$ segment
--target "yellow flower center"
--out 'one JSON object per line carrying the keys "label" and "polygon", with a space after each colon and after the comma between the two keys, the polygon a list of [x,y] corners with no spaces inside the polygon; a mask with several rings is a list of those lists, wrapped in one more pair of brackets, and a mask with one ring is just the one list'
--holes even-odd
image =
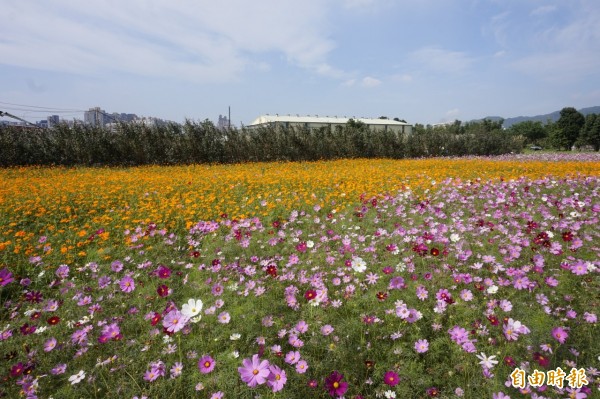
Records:
{"label": "yellow flower center", "polygon": [[259,370],[255,369],[253,371],[253,375],[257,375],[259,372]]}
{"label": "yellow flower center", "polygon": [[339,386],[339,383],[337,381],[333,383],[333,386],[336,390]]}

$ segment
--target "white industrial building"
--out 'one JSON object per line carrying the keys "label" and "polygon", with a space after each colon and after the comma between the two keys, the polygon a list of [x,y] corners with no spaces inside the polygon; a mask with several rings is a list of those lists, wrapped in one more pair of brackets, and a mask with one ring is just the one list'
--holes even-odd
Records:
{"label": "white industrial building", "polygon": [[346,125],[351,118],[355,121],[364,123],[368,128],[374,131],[388,131],[398,133],[405,133],[410,134],[412,130],[412,126],[408,123],[390,119],[368,118],[329,117],[312,116],[270,115],[262,115],[255,119],[248,127],[253,128],[272,126],[280,126],[286,128],[293,127],[315,129],[328,127],[333,131],[338,126],[342,127]]}

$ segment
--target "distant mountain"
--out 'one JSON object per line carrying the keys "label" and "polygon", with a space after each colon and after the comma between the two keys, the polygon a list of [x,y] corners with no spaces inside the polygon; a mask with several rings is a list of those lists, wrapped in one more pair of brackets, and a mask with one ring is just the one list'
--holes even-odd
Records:
{"label": "distant mountain", "polygon": [[[514,124],[526,121],[539,121],[545,124],[549,120],[555,122],[559,119],[560,115],[560,110],[547,114],[532,116],[521,116],[509,118],[504,118],[504,119],[503,128],[508,128]],[[584,115],[593,113],[600,114],[600,106],[596,106],[579,109],[578,111]],[[493,121],[497,121],[503,118],[498,116],[490,116],[481,119],[488,119]]]}

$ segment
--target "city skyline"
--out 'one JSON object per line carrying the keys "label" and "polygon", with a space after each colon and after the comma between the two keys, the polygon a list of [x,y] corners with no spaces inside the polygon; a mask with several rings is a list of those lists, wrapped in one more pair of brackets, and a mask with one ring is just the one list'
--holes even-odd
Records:
{"label": "city skyline", "polygon": [[499,115],[505,117],[544,114],[568,106],[582,108],[600,104],[600,3],[590,0],[562,1],[432,0],[308,0],[302,3],[282,1],[184,1],[173,4],[162,1],[133,1],[116,5],[107,0],[82,3],[66,0],[57,0],[45,3],[11,2],[4,7],[0,30],[0,109],[35,121],[56,113],[63,119],[82,118],[84,110],[94,107],[181,122],[186,119],[214,121],[231,107],[232,125],[247,125],[261,114],[326,115],[399,118],[414,123],[431,124]]}

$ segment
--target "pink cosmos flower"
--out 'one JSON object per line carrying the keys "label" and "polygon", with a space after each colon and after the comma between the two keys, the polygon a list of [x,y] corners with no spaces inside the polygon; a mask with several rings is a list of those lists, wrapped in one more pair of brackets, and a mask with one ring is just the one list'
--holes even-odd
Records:
{"label": "pink cosmos flower", "polygon": [[230,316],[228,312],[221,312],[218,317],[218,321],[222,324],[228,324],[230,320]]}
{"label": "pink cosmos flower", "polygon": [[597,322],[597,315],[593,313],[585,312],[584,315],[583,315],[586,322],[593,324]]}
{"label": "pink cosmos flower", "polygon": [[552,331],[552,336],[561,344],[563,344],[566,340],[568,338],[568,334],[566,330],[561,327],[554,327]]}
{"label": "pink cosmos flower", "polygon": [[184,327],[188,320],[188,317],[184,316],[182,313],[177,310],[172,310],[163,318],[163,325],[168,332],[174,333],[180,331]]}
{"label": "pink cosmos flower", "polygon": [[301,356],[299,352],[297,351],[291,351],[287,353],[285,357],[285,362],[291,365],[293,365],[297,363],[300,360]]}
{"label": "pink cosmos flower", "polygon": [[286,372],[275,365],[271,365],[269,368],[270,373],[267,379],[267,385],[271,388],[274,393],[281,390],[285,384],[287,380]]}
{"label": "pink cosmos flower", "polygon": [[428,351],[429,345],[428,341],[425,339],[421,339],[417,341],[416,340],[414,347],[417,353],[424,353]]}
{"label": "pink cosmos flower", "polygon": [[128,293],[132,292],[135,288],[135,283],[133,279],[129,276],[124,276],[119,282],[120,287],[122,291]]}
{"label": "pink cosmos flower", "polygon": [[159,376],[160,375],[159,371],[155,368],[151,368],[151,369],[146,371],[143,376],[144,380],[151,382],[156,380]]}
{"label": "pink cosmos flower", "polygon": [[322,335],[326,336],[330,334],[334,331],[334,329],[331,325],[327,324],[327,325],[322,326],[321,331],[320,329]]}
{"label": "pink cosmos flower", "polygon": [[176,362],[172,367],[170,370],[170,374],[171,378],[175,378],[180,376],[182,374],[183,364],[180,362]]}
{"label": "pink cosmos flower", "polygon": [[261,384],[265,383],[270,373],[269,366],[269,362],[266,360],[260,360],[258,354],[254,354],[251,359],[244,359],[242,363],[244,367],[239,367],[238,371],[243,382],[247,383],[249,387],[254,387]]}
{"label": "pink cosmos flower", "polygon": [[201,373],[206,374],[210,373],[214,369],[215,365],[215,362],[213,358],[209,355],[204,355],[198,362],[198,366]]}
{"label": "pink cosmos flower", "polygon": [[299,360],[296,364],[296,371],[300,374],[304,374],[307,370],[309,366],[305,360]]}
{"label": "pink cosmos flower", "polygon": [[46,341],[44,345],[44,350],[45,352],[49,352],[53,350],[56,346],[57,344],[57,340],[53,337],[52,337]]}
{"label": "pink cosmos flower", "polygon": [[308,331],[308,324],[303,320],[301,320],[296,324],[295,329],[299,334],[300,334],[304,333]]}

